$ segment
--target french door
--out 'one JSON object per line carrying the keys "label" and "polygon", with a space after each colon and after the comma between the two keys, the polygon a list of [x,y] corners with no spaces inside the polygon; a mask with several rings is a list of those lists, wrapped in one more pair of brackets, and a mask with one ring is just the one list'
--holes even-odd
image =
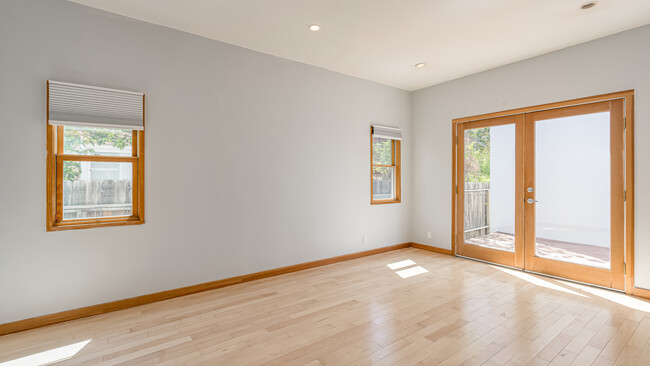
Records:
{"label": "french door", "polygon": [[621,290],[625,290],[625,178],[624,99],[610,100],[492,118],[456,123],[456,194],[455,241],[458,255]]}
{"label": "french door", "polygon": [[516,181],[521,181],[523,174],[523,143],[524,121],[523,116],[507,116],[498,118],[469,122],[458,125],[457,152],[457,182],[463,182],[457,185],[457,254],[513,267],[524,268],[523,196],[523,187]]}

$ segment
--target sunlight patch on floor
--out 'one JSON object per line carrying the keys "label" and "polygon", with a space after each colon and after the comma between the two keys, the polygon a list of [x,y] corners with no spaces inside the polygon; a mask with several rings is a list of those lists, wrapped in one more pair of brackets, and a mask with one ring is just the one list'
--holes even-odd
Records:
{"label": "sunlight patch on floor", "polygon": [[632,309],[638,310],[650,313],[650,303],[633,297],[626,294],[604,289],[573,283],[567,283],[566,285],[576,288],[580,290],[622,305]]}
{"label": "sunlight patch on floor", "polygon": [[406,267],[413,265],[417,264],[416,263],[410,259],[406,260],[405,260],[393,263],[387,265],[390,269],[394,270]]}
{"label": "sunlight patch on floor", "polygon": [[585,297],[589,297],[579,293],[563,287],[528,273],[522,271],[509,269],[507,268],[496,266],[491,266],[494,268],[511,275],[526,281],[532,284],[542,287],[567,293],[578,296]]}
{"label": "sunlight patch on floor", "polygon": [[396,272],[402,279],[411,277],[428,272],[429,271],[420,266],[415,266],[417,267],[414,267],[399,271]]}
{"label": "sunlight patch on floor", "polygon": [[42,366],[51,364],[69,359],[73,357],[91,341],[90,339],[84,341],[65,346],[42,352],[30,355],[20,358],[0,363],[0,366]]}

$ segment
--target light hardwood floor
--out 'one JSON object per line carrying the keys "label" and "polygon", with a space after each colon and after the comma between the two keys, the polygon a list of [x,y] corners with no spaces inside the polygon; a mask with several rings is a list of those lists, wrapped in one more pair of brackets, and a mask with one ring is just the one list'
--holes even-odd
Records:
{"label": "light hardwood floor", "polygon": [[[409,248],[147,305],[0,337],[0,363],[91,339],[75,356],[57,365],[344,365],[503,365],[529,364],[534,365],[634,365],[650,365],[650,302],[617,293],[528,274],[469,260]],[[419,266],[429,271],[402,279],[398,271]],[[417,264],[393,270],[386,265],[408,259]]]}

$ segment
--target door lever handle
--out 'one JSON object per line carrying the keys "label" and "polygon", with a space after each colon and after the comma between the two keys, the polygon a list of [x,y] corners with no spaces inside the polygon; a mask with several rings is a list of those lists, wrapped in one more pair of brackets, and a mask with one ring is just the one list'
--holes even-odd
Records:
{"label": "door lever handle", "polygon": [[532,204],[537,202],[539,201],[532,199],[534,198],[529,198],[525,201],[529,204]]}

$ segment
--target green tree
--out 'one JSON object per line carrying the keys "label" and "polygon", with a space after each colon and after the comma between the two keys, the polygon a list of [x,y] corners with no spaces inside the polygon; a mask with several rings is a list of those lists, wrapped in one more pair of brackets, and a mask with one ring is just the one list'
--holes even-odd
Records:
{"label": "green tree", "polygon": [[376,164],[390,165],[392,158],[392,140],[388,139],[380,138],[374,138],[373,141],[373,162]]}
{"label": "green tree", "polygon": [[[89,155],[96,155],[95,147],[102,146],[113,146],[121,150],[131,145],[132,137],[132,130],[113,129],[72,127],[65,127],[64,132],[64,150],[66,154]],[[64,166],[64,180],[74,181],[78,180],[81,173],[81,166],[80,162],[74,161],[68,161]]]}
{"label": "green tree", "polygon": [[490,182],[490,128],[479,128],[465,131],[464,141],[465,147],[465,182]]}
{"label": "green tree", "polygon": [[[373,138],[373,164],[392,165],[392,140],[388,139],[380,138]],[[377,167],[373,169],[373,175],[376,179],[381,180],[390,180],[390,175],[391,169],[384,167]]]}

